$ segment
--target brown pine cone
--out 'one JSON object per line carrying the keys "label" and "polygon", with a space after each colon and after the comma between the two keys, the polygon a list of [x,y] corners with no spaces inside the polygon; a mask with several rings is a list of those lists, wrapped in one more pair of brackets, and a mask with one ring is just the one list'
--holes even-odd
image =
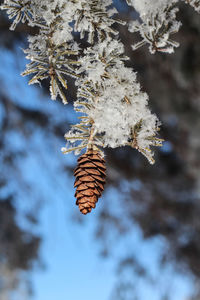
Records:
{"label": "brown pine cone", "polygon": [[80,211],[84,214],[91,212],[92,208],[95,208],[96,204],[104,189],[104,185],[106,180],[106,170],[105,161],[98,151],[90,150],[85,154],[81,155],[78,159],[78,167],[74,170],[74,174],[76,178],[74,186],[76,189],[75,197],[77,198],[76,204],[79,206]]}

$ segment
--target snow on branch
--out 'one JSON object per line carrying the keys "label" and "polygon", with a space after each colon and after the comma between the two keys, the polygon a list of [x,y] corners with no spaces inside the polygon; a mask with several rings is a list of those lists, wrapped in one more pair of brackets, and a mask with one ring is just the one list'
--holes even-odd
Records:
{"label": "snow on branch", "polygon": [[[133,44],[132,49],[135,50],[146,44],[149,45],[149,49],[150,53],[160,52],[173,53],[175,48],[179,47],[179,43],[171,39],[171,36],[179,31],[182,22],[176,20],[176,15],[178,11],[178,5],[181,0],[126,0],[128,4],[134,8],[139,14],[140,19],[130,22],[129,27],[129,31],[134,33],[137,32],[139,33],[142,39],[137,43]],[[189,4],[200,14],[200,0],[182,0],[186,3]]]}
{"label": "snow on branch", "polygon": [[178,10],[176,6],[176,0],[172,1],[151,1],[151,5],[147,5],[147,1],[141,0],[140,2],[132,0],[133,4],[135,4],[135,8],[140,14],[141,20],[132,21],[129,25],[129,32],[138,32],[142,38],[142,40],[132,46],[133,50],[135,50],[143,45],[148,44],[150,53],[154,54],[156,52],[165,52],[170,53],[174,52],[174,48],[178,47],[179,45],[178,43],[171,39],[171,36],[179,30],[181,23],[176,20],[176,14]]}
{"label": "snow on branch", "polygon": [[[74,107],[79,115],[79,123],[75,124],[65,136],[68,144],[62,149],[65,154],[73,150],[77,155],[84,149],[94,149],[100,151],[105,147],[118,147],[128,145],[136,149],[148,158],[150,163],[154,163],[153,154],[150,146],[162,146],[162,140],[157,137],[160,123],[156,115],[152,113],[148,105],[149,101],[148,95],[142,91],[134,71],[126,66],[127,58],[124,53],[124,47],[119,39],[119,35],[114,23],[126,24],[117,18],[117,12],[111,0],[5,0],[1,8],[7,11],[9,18],[13,20],[10,29],[14,30],[19,22],[24,22],[29,26],[37,27],[38,35],[28,37],[29,47],[24,52],[30,61],[22,75],[31,75],[29,84],[40,83],[45,79],[49,80],[51,99],[55,100],[58,96],[67,104],[66,93],[68,86],[68,77],[74,77],[78,92],[77,98],[74,102]],[[176,20],[176,16],[180,0],[126,0],[139,14],[139,18],[129,24],[129,31],[139,33],[142,39],[133,45],[133,50],[148,43],[150,52],[155,53],[156,51],[172,53],[179,44],[170,37],[179,30],[181,23]],[[199,0],[183,0],[193,7],[199,13]],[[74,36],[78,32],[80,44],[75,43]],[[82,44],[83,39],[88,42],[86,46]]]}
{"label": "snow on branch", "polygon": [[10,27],[10,30],[15,30],[16,27],[19,22],[26,23],[24,22],[28,22],[30,26],[32,25],[32,21],[33,13],[31,5],[31,2],[28,0],[21,1],[19,0],[14,1],[10,0],[5,0],[3,6],[2,4],[1,9],[7,10],[7,12],[9,19],[14,19],[13,22]]}
{"label": "snow on branch", "polygon": [[[78,72],[86,71],[84,76],[77,80],[78,90],[78,99],[74,104],[76,110],[82,114],[83,121],[74,128],[65,136],[68,142],[66,148],[63,149],[64,152],[75,149],[80,150],[85,147],[89,147],[90,134],[89,129],[93,128],[93,144],[97,147],[111,147],[113,148],[121,146],[129,145],[143,153],[151,163],[154,163],[153,154],[150,149],[150,145],[161,146],[161,140],[155,137],[159,124],[157,117],[151,113],[148,107],[148,98],[147,94],[142,92],[136,78],[136,75],[131,68],[125,67],[124,62],[127,58],[124,54],[124,50],[123,46],[119,41],[108,39],[96,46],[86,49],[84,55],[81,61],[81,67]],[[81,135],[83,139],[81,142]]]}
{"label": "snow on branch", "polygon": [[114,19],[113,17],[118,11],[114,8],[108,8],[112,5],[112,0],[101,0],[103,1],[95,0],[83,0],[75,2],[79,4],[76,9],[73,18],[75,22],[74,29],[76,32],[80,32],[80,37],[83,39],[88,32],[88,42],[93,44],[95,35],[96,33],[98,36],[98,40],[102,40],[111,34],[115,35],[119,33],[111,27],[116,22],[123,24],[125,23],[120,20]]}

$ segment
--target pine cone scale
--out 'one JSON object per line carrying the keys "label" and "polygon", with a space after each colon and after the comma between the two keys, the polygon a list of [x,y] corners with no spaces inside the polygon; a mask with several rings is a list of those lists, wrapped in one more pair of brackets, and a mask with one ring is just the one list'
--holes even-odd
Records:
{"label": "pine cone scale", "polygon": [[102,192],[101,193],[98,189],[94,189],[94,193],[99,197],[101,196]]}
{"label": "pine cone scale", "polygon": [[93,178],[94,178],[98,181],[102,182],[103,184],[105,181],[105,179],[100,176],[94,175],[93,174]]}
{"label": "pine cone scale", "polygon": [[82,163],[88,162],[88,158],[86,157],[80,157],[78,160],[79,165]]}
{"label": "pine cone scale", "polygon": [[101,189],[103,192],[104,190],[104,188],[103,183],[102,185],[99,181],[97,187]]}
{"label": "pine cone scale", "polygon": [[88,189],[81,192],[81,194],[85,196],[93,196],[94,192],[93,189]]}
{"label": "pine cone scale", "polygon": [[93,190],[96,186],[95,182],[87,182],[84,184],[88,187],[86,188],[93,188]]}
{"label": "pine cone scale", "polygon": [[94,163],[89,161],[90,162],[85,163],[81,164],[83,163],[80,163],[80,167],[83,168],[95,168],[95,164]]}
{"label": "pine cone scale", "polygon": [[85,169],[86,172],[91,175],[97,175],[101,176],[101,174],[98,170],[94,169]]}
{"label": "pine cone scale", "polygon": [[101,169],[106,170],[105,164],[104,166],[101,162],[96,161],[92,162],[99,168],[103,168]]}
{"label": "pine cone scale", "polygon": [[88,189],[88,186],[85,184],[81,184],[77,187],[77,191],[82,191]]}
{"label": "pine cone scale", "polygon": [[79,180],[77,178],[74,184],[74,188],[75,187],[79,186],[82,182]]}
{"label": "pine cone scale", "polygon": [[92,208],[95,208],[99,197],[101,196],[104,189],[104,185],[106,180],[106,175],[105,171],[106,171],[105,161],[97,151],[90,150],[85,154],[78,158],[78,166],[74,169],[74,174],[76,178],[74,186],[76,189],[75,195],[76,199],[76,203],[79,207],[80,211],[84,214],[91,212]]}
{"label": "pine cone scale", "polygon": [[88,176],[88,172],[85,171],[85,170],[81,170],[74,175],[78,178],[84,176]]}
{"label": "pine cone scale", "polygon": [[92,182],[96,180],[91,176],[87,175],[82,177],[81,177],[78,179],[82,182]]}

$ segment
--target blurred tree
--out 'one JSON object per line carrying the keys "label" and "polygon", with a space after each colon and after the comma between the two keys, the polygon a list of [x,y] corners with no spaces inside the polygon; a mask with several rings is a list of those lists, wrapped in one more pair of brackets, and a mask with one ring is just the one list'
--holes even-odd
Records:
{"label": "blurred tree", "polygon": [[[0,228],[1,226],[0,237],[0,283],[1,299],[4,300],[10,299],[11,293],[16,292],[21,295],[21,299],[26,299],[25,296],[31,292],[31,287],[28,281],[27,276],[23,275],[25,270],[29,270],[31,267],[32,261],[37,258],[38,247],[40,242],[40,238],[34,235],[30,232],[24,230],[20,228],[16,222],[16,210],[12,202],[12,196],[5,199],[0,198]],[[23,292],[24,298],[22,295]]]}

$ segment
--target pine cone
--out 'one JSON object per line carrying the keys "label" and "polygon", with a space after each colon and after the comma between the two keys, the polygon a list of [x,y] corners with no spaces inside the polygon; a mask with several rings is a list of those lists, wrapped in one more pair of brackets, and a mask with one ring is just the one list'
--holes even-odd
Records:
{"label": "pine cone", "polygon": [[106,170],[105,161],[98,151],[89,150],[86,154],[81,155],[78,159],[78,167],[74,170],[74,174],[76,178],[74,186],[76,189],[75,197],[77,198],[76,204],[79,206],[80,211],[84,214],[91,212],[92,208],[96,208],[96,204],[104,189],[104,185],[106,180]]}

